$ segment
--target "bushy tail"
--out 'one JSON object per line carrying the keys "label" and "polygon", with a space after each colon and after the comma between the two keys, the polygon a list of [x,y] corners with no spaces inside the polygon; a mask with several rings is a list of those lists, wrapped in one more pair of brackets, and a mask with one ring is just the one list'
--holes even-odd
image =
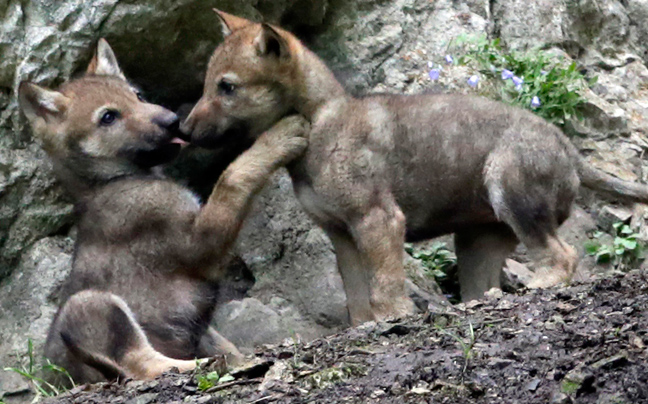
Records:
{"label": "bushy tail", "polygon": [[606,192],[630,202],[637,202],[648,203],[648,185],[621,180],[613,176],[596,169],[580,158],[578,172],[583,186],[598,191]]}
{"label": "bushy tail", "polygon": [[124,380],[128,377],[127,376],[123,369],[115,362],[109,358],[89,352],[74,342],[71,336],[65,332],[61,331],[60,335],[64,343],[70,352],[81,362],[99,371],[107,380],[112,381],[119,379]]}

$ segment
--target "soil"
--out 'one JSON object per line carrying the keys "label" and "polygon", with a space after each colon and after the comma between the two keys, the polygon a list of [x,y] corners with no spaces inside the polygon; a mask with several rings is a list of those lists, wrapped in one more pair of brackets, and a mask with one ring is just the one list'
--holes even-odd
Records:
{"label": "soil", "polygon": [[564,288],[490,297],[483,301],[457,305],[442,313],[432,312],[393,322],[376,324],[372,323],[308,343],[289,341],[279,346],[265,347],[256,353],[259,365],[234,374],[234,379],[202,391],[197,386],[198,374],[169,373],[151,382],[131,381],[80,387],[47,402],[54,403],[118,403],[137,404],[182,402],[197,403],[327,403],[331,402],[374,403],[594,403],[599,404],[648,403],[648,289],[646,272],[635,271]]}

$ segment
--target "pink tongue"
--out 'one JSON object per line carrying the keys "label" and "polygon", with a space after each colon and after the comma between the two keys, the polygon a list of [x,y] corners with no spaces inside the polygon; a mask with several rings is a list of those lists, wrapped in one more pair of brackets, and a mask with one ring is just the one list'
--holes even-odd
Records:
{"label": "pink tongue", "polygon": [[178,144],[182,146],[188,145],[188,142],[185,141],[177,137],[175,137],[171,139],[170,143],[173,144]]}

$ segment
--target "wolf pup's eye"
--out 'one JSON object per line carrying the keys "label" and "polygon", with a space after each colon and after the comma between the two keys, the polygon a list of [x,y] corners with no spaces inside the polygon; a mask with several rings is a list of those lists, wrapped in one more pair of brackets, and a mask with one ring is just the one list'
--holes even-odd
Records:
{"label": "wolf pup's eye", "polygon": [[146,100],[141,92],[137,91],[136,93],[137,99],[141,102],[146,102]]}
{"label": "wolf pup's eye", "polygon": [[219,92],[222,94],[227,95],[231,95],[234,93],[235,89],[235,85],[227,81],[223,80],[221,80],[218,85]]}
{"label": "wolf pup's eye", "polygon": [[120,114],[116,111],[114,111],[110,110],[111,111],[106,111],[102,116],[100,120],[100,124],[104,126],[108,126],[113,124]]}

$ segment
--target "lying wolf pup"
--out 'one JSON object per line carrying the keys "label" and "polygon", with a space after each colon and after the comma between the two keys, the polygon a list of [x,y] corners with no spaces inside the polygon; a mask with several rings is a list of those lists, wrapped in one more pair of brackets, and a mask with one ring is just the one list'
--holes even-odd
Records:
{"label": "lying wolf pup", "polygon": [[239,131],[255,137],[291,111],[297,111],[312,123],[308,152],[289,168],[296,193],[305,210],[327,232],[334,245],[347,297],[349,314],[353,324],[409,313],[413,307],[404,290],[403,239],[414,241],[454,232],[462,297],[465,301],[482,296],[487,289],[499,286],[502,263],[521,240],[534,256],[537,267],[533,287],[548,287],[572,278],[578,260],[574,249],[557,236],[557,228],[568,216],[580,184],[640,201],[648,201],[648,187],[615,179],[586,165],[561,130],[529,112],[484,98],[456,95],[386,95],[355,98],[346,93],[323,62],[288,31],[219,12],[226,37],[209,62],[203,96],[180,128],[197,143],[212,146]]}
{"label": "lying wolf pup", "polygon": [[254,197],[274,171],[300,155],[306,148],[306,121],[300,117],[286,117],[226,169],[203,208],[188,189],[151,173],[151,168],[174,158],[180,150],[177,116],[164,108],[145,102],[125,79],[108,44],[101,39],[86,76],[63,85],[58,91],[50,91],[26,82],[21,84],[19,94],[21,108],[54,163],[57,174],[76,199],[76,210],[79,214],[78,231],[72,272],[64,284],[63,303],[50,329],[45,354],[55,363],[66,368],[77,383],[92,382],[119,377],[152,378],[174,366],[184,371],[196,366],[195,358],[225,354],[235,361],[242,357],[235,347],[209,326],[217,297],[218,283],[226,269],[230,250]]}

